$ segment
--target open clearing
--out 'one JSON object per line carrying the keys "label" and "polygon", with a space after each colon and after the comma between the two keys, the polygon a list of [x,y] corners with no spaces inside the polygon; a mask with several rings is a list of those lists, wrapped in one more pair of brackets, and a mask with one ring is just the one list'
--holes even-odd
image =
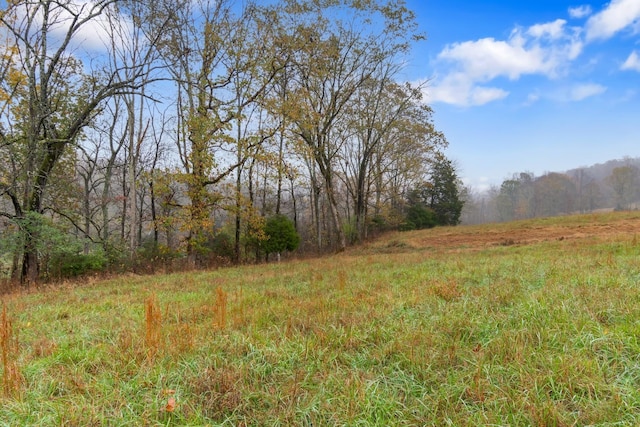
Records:
{"label": "open clearing", "polygon": [[[490,224],[477,226],[447,227],[436,228],[422,233],[403,233],[398,233],[391,240],[393,246],[393,241],[401,240],[415,249],[428,249],[439,250],[472,248],[479,249],[495,246],[528,245],[556,240],[595,239],[604,240],[633,237],[640,232],[640,215],[626,214],[594,214],[587,215],[520,221],[509,223]],[[390,244],[386,239],[369,245],[378,248]]]}
{"label": "open clearing", "polygon": [[317,259],[171,275],[128,276],[5,296],[6,321],[1,324],[3,389],[0,425],[82,426],[93,425],[434,425],[476,426],[493,425],[636,425],[640,424],[640,278],[640,213],[610,213],[391,234],[342,254]]}

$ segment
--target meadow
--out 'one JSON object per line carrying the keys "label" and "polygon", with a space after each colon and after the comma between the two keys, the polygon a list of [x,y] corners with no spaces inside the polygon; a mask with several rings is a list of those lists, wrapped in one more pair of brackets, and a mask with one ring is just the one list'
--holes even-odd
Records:
{"label": "meadow", "polygon": [[390,234],[340,254],[318,258],[190,273],[147,276],[128,275],[106,280],[96,279],[3,296],[0,327],[2,383],[0,425],[13,426],[215,426],[331,426],[335,425],[520,426],[640,425],[640,212],[598,214]]}

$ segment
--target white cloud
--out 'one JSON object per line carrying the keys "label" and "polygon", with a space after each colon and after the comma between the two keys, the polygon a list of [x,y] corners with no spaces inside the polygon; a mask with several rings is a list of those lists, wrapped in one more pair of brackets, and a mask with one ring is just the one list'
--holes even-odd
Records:
{"label": "white cloud", "polygon": [[571,18],[578,19],[586,17],[592,14],[592,9],[590,5],[584,5],[582,6],[575,7],[573,8],[569,8],[569,14]]}
{"label": "white cloud", "polygon": [[537,92],[530,93],[527,97],[527,99],[525,103],[523,104],[526,106],[532,105],[533,104],[540,100],[541,97],[539,92],[535,91]]}
{"label": "white cloud", "polygon": [[629,70],[636,71],[640,72],[640,57],[637,52],[638,51],[633,51],[622,65],[620,70]]}
{"label": "white cloud", "polygon": [[470,76],[479,80],[489,80],[502,75],[516,80],[524,73],[539,71],[547,72],[552,68],[549,63],[545,64],[544,53],[540,47],[526,48],[521,37],[514,37],[508,41],[502,41],[491,38],[486,38],[475,41],[469,41],[448,46],[439,54],[438,58],[455,62]]}
{"label": "white cloud", "polygon": [[[114,26],[115,33],[111,28],[107,13],[113,13],[113,11],[105,10],[81,26],[73,35],[71,42],[71,50],[82,49],[86,51],[103,51],[109,49],[110,40],[115,39],[116,46],[123,46],[126,40],[130,38],[132,24],[127,17],[119,16]],[[63,5],[59,5],[51,7],[49,19],[53,24],[50,28],[52,39],[48,47],[53,50],[58,48],[58,43],[65,39],[76,14],[82,19],[98,12],[100,8],[95,0],[73,0]],[[41,25],[44,18],[40,7],[24,3],[19,10],[22,19],[30,15],[35,21],[36,25]]]}
{"label": "white cloud", "polygon": [[583,44],[579,36],[579,30],[567,26],[565,20],[560,19],[552,22],[534,25],[526,29],[515,28],[507,40],[499,40],[488,38],[451,44],[445,47],[437,57],[437,67],[445,70],[443,78],[435,80],[427,95],[431,101],[467,106],[482,105],[508,96],[509,91],[485,84],[501,76],[514,81],[525,75],[543,75],[553,79],[562,73],[565,66],[582,52]]}
{"label": "white cloud", "polygon": [[[523,76],[536,75],[554,79],[567,75],[571,64],[581,55],[587,43],[610,38],[623,31],[635,34],[640,33],[640,0],[612,0],[595,14],[590,5],[568,8],[569,16],[574,19],[587,18],[583,26],[572,26],[563,18],[526,27],[516,27],[506,39],[501,40],[490,37],[449,44],[438,55],[434,65],[442,77],[434,79],[427,95],[433,101],[465,106],[481,105],[507,97],[509,93],[508,87],[501,88],[495,81],[500,78],[516,81]],[[564,102],[579,101],[604,93],[608,88],[599,84],[587,83],[564,88],[558,92],[543,95],[531,93],[524,104],[531,105],[542,97]],[[640,72],[640,51],[633,51],[620,66],[620,70],[630,70]],[[597,56],[584,66],[592,67]],[[583,68],[583,74],[589,72]]]}
{"label": "white cloud", "polygon": [[598,84],[588,83],[584,84],[580,84],[572,87],[569,93],[569,101],[580,101],[590,97],[598,95],[604,93],[607,89],[606,87]]}
{"label": "white cloud", "polygon": [[530,27],[527,32],[530,35],[535,38],[539,38],[548,37],[551,39],[558,39],[564,36],[565,32],[565,26],[567,21],[562,19],[558,19],[552,22],[543,24],[537,24]]}
{"label": "white cloud", "polygon": [[483,105],[487,103],[507,97],[509,93],[502,89],[493,87],[489,87],[475,86],[471,91],[469,95],[470,105]]}
{"label": "white cloud", "polygon": [[587,41],[591,41],[599,39],[608,39],[618,32],[626,28],[635,26],[640,18],[640,1],[636,0],[612,0],[605,9],[589,18],[586,25],[586,37]]}
{"label": "white cloud", "polygon": [[[578,56],[582,50],[582,43],[574,33],[562,29],[562,35],[557,32],[564,27],[564,23],[555,23],[534,26],[523,32],[519,29],[515,29],[506,41],[487,38],[448,45],[439,55],[438,59],[454,62],[473,78],[480,80],[489,80],[499,76],[505,76],[513,80],[517,79],[524,74],[544,74],[550,76],[554,75],[562,64]],[[544,40],[546,36],[553,34],[552,40]]]}
{"label": "white cloud", "polygon": [[507,97],[509,93],[499,88],[474,85],[474,82],[467,76],[461,73],[453,73],[445,77],[435,85],[427,87],[425,94],[429,102],[441,102],[453,105],[465,107],[472,106],[478,106]]}

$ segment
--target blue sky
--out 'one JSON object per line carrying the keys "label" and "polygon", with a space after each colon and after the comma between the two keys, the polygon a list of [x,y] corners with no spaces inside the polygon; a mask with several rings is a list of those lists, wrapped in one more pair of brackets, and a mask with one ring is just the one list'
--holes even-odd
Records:
{"label": "blue sky", "polygon": [[444,132],[449,141],[448,156],[457,162],[463,181],[479,191],[500,183],[514,173],[528,171],[538,176],[551,171],[562,171],[629,156],[640,157],[640,0],[585,1],[545,0],[407,0],[407,6],[414,10],[428,40],[417,45],[406,71],[406,78],[414,82],[427,82],[424,99],[434,108],[436,126]]}

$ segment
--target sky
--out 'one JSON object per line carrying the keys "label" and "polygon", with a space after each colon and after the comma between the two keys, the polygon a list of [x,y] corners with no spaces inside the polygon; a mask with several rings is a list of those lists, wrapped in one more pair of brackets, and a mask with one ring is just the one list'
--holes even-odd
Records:
{"label": "sky", "polygon": [[459,175],[468,186],[479,192],[500,184],[515,173],[531,172],[538,176],[551,172],[560,172],[626,157],[640,157],[640,0],[585,1],[542,0],[407,0],[407,6],[414,11],[428,39],[416,46],[405,70],[405,78],[415,83],[426,83],[424,91],[425,101],[433,108],[436,127],[444,133],[449,143],[445,154],[458,165]]}
{"label": "sky", "polygon": [[[421,28],[426,34],[426,40],[417,44],[405,68],[402,78],[417,84],[424,84],[424,100],[433,108],[436,127],[444,133],[449,143],[445,154],[457,163],[459,175],[467,185],[479,192],[500,184],[515,173],[530,172],[537,176],[550,172],[560,172],[626,157],[640,157],[640,0],[591,1],[587,0],[406,0],[407,7],[414,11]],[[101,32],[88,28],[86,34],[80,34],[84,46],[104,46]]]}

